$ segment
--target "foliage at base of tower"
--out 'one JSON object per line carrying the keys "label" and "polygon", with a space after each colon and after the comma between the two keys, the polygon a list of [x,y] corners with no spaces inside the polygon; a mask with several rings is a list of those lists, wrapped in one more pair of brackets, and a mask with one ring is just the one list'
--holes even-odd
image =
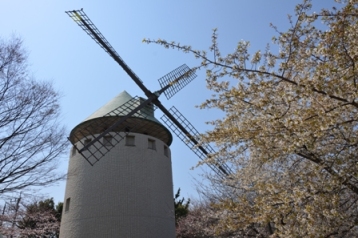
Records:
{"label": "foliage at base of tower", "polygon": [[213,108],[222,110],[225,114],[223,118],[209,122],[215,128],[203,135],[203,142],[215,143],[219,151],[204,162],[214,163],[215,158],[224,159],[235,167],[237,172],[216,186],[229,187],[230,196],[217,199],[214,206],[225,215],[219,220],[223,225],[215,228],[219,233],[221,229],[239,230],[253,226],[270,227],[270,232],[273,237],[358,237],[358,40],[358,0],[339,1],[342,7],[311,12],[312,5],[309,0],[304,0],[302,4],[297,5],[294,17],[288,16],[292,27],[283,33],[273,26],[278,35],[272,38],[278,51],[273,53],[268,45],[265,50],[250,54],[249,41],[240,41],[233,53],[222,56],[219,49],[217,31],[214,30],[210,50],[212,57],[205,51],[195,50],[191,47],[163,40],[144,40],[149,43],[153,42],[168,48],[175,48],[195,55],[201,62],[197,69],[206,68],[207,86],[216,94],[202,104],[202,108]]}
{"label": "foliage at base of tower", "polygon": [[51,83],[32,79],[29,75],[30,73],[27,67],[27,55],[19,38],[14,37],[7,41],[0,39],[0,169],[0,194],[19,192],[26,188],[33,186],[43,186],[56,182],[65,176],[56,173],[57,164],[59,155],[67,148],[66,138],[64,129],[60,125],[59,120],[60,114],[59,101],[60,97],[58,92],[55,91]]}
{"label": "foliage at base of tower", "polygon": [[213,207],[208,204],[197,204],[192,207],[187,215],[187,216],[180,218],[177,223],[176,230],[176,238],[203,238],[226,237],[242,237],[243,234],[239,232],[230,230],[221,230],[220,232],[218,228],[220,219],[221,219],[220,211],[215,210]]}
{"label": "foliage at base of tower", "polygon": [[11,203],[7,203],[8,207],[3,209],[4,213],[1,218],[0,234],[10,237],[20,237],[33,238],[40,237],[59,238],[59,233],[62,209],[62,203],[60,203],[55,207],[53,199],[48,199],[41,201],[35,202],[28,204],[21,202],[21,197],[14,200],[17,202]]}
{"label": "foliage at base of tower", "polygon": [[188,214],[189,210],[190,199],[188,199],[185,203],[185,198],[179,199],[180,195],[180,188],[179,188],[176,193],[174,199],[174,208],[175,218],[176,224],[178,220],[184,217]]}
{"label": "foliage at base of tower", "polygon": [[207,203],[202,201],[201,203],[194,205],[190,210],[187,216],[183,217],[178,220],[176,230],[176,238],[212,238],[219,237],[223,238],[225,237],[230,238],[253,237],[268,237],[270,234],[270,227],[266,225],[266,227],[253,224],[248,227],[243,228],[233,227],[229,227],[224,224],[221,220],[227,218],[227,211],[222,209],[218,209],[214,204]]}
{"label": "foliage at base of tower", "polygon": [[217,219],[211,219],[211,212],[206,205],[196,206],[191,208],[189,213],[184,217],[178,219],[176,229],[176,238],[195,238],[214,237],[215,233],[214,228],[215,224],[217,224]]}

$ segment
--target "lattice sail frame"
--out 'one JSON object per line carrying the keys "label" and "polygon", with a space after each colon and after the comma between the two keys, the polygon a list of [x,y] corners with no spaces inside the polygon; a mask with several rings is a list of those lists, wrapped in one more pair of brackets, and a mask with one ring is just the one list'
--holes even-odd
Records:
{"label": "lattice sail frame", "polygon": [[167,74],[159,79],[158,80],[160,85],[163,90],[163,88],[165,89],[164,93],[165,95],[168,100],[188,84],[194,79],[196,78],[196,75],[193,70],[192,70],[185,64],[183,64],[176,69]]}
{"label": "lattice sail frame", "polygon": [[[199,134],[191,124],[175,109],[177,112],[176,116],[180,119],[178,120],[167,111],[157,99],[161,93],[164,93],[168,99],[170,98],[179,91],[196,77],[195,72],[185,65],[183,65],[159,79],[162,89],[152,93],[143,85],[143,81],[134,73],[118,54],[110,44],[87,16],[82,9],[81,10],[67,11],[66,12],[82,29],[114,59],[127,73],[142,90],[148,98],[148,100],[152,100],[162,110],[164,114],[169,113],[165,116],[167,121],[167,126],[172,129],[175,134],[191,149],[198,155],[201,160],[205,159],[209,154],[215,151],[208,145],[197,145],[197,142],[192,135],[186,135],[185,128],[179,124],[180,121],[189,123],[184,125],[190,128],[192,134],[198,136]],[[223,162],[219,164],[208,165],[219,174],[228,175],[232,170]],[[92,165],[105,155],[104,154],[110,152],[107,150],[98,157],[95,154],[89,157],[94,158],[94,162],[92,162],[84,156],[88,161]],[[115,126],[118,127],[125,123],[118,124],[119,121],[115,121],[111,127]],[[101,144],[98,138],[104,138],[103,135],[93,139],[98,141]],[[122,135],[118,141],[120,142],[124,137]],[[78,152],[83,153],[82,148]],[[188,137],[184,140],[185,136]],[[94,145],[94,143],[89,143]]]}
{"label": "lattice sail frame", "polygon": [[[154,128],[151,121],[147,118],[152,116],[156,108],[152,104],[147,106],[136,112],[133,116],[128,118],[109,132],[102,136],[97,142],[92,144],[89,148],[85,148],[87,144],[96,138],[102,131],[123,118],[129,113],[133,111],[143,100],[143,99],[137,96],[101,117],[86,121],[73,130],[75,131],[69,139],[72,145],[74,150],[82,155],[92,166],[108,153],[111,149],[119,143],[131,132],[137,132],[151,125],[151,134],[156,133],[156,129],[159,134],[160,126]],[[110,142],[107,138],[111,138]]]}
{"label": "lattice sail frame", "polygon": [[[171,131],[175,133],[177,137],[181,139],[201,160],[205,160],[211,154],[215,154],[215,150],[208,144],[200,143],[200,134],[188,120],[173,106],[169,110],[172,115],[181,123],[190,134],[184,134],[182,130],[181,130],[164,114],[161,119],[171,130]],[[214,163],[208,165],[213,171],[222,176],[225,177],[230,174],[233,174],[233,172],[229,166],[223,161],[216,159]],[[198,141],[198,144],[195,144],[194,141]],[[198,148],[201,147],[202,149]]]}
{"label": "lattice sail frame", "polygon": [[[143,82],[130,68],[119,55],[98,29],[85,13],[83,10],[75,10],[73,11],[66,11],[66,12],[84,31],[103,49],[117,62],[119,63],[130,76],[134,76],[135,78],[141,82]],[[127,71],[128,68],[130,72]]]}

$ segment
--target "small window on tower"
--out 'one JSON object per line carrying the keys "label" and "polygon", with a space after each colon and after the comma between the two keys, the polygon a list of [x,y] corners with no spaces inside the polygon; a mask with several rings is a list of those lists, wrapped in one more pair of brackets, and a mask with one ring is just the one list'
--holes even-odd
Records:
{"label": "small window on tower", "polygon": [[112,141],[113,137],[109,135],[110,136],[104,136],[103,139],[103,145],[106,146],[113,146]]}
{"label": "small window on tower", "polygon": [[135,146],[135,136],[131,135],[127,135],[126,138],[126,146]]}
{"label": "small window on tower", "polygon": [[164,146],[164,155],[168,157],[169,157],[169,148],[166,146]]}
{"label": "small window on tower", "polygon": [[148,149],[156,150],[156,147],[155,140],[151,139],[148,139]]}
{"label": "small window on tower", "polygon": [[[93,140],[89,139],[85,139],[84,144],[85,147],[87,145]],[[89,147],[91,146],[87,147],[87,149],[91,148]]]}
{"label": "small window on tower", "polygon": [[73,146],[71,152],[71,156],[77,155],[76,154],[76,148],[77,147]]}
{"label": "small window on tower", "polygon": [[65,208],[65,212],[68,212],[70,207],[70,198],[68,198],[66,199]]}

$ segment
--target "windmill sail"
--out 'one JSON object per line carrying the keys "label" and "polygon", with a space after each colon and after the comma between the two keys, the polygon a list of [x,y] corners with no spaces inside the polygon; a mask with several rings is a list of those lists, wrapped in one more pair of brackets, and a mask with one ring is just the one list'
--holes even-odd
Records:
{"label": "windmill sail", "polygon": [[[202,160],[207,159],[211,154],[215,154],[215,150],[208,144],[200,143],[200,134],[188,120],[173,106],[169,110],[174,117],[181,123],[179,124],[184,126],[186,131],[176,125],[168,116],[164,114],[161,118],[162,120],[177,136],[179,138]],[[223,161],[217,161],[208,164],[210,168],[220,175],[224,177],[233,173],[230,167],[226,165]]]}
{"label": "windmill sail", "polygon": [[158,80],[162,89],[163,89],[165,95],[167,99],[169,99],[188,84],[194,79],[196,78],[196,75],[194,71],[190,69],[187,65],[183,64],[183,65],[172,71],[159,79]]}
{"label": "windmill sail", "polygon": [[148,93],[150,93],[147,88],[143,85],[142,81],[130,68],[123,60],[111,45],[105,38],[97,28],[88,17],[83,10],[74,10],[72,11],[66,11],[66,12],[84,31],[99,45],[118,63],[135,82],[145,93],[148,97]]}
{"label": "windmill sail", "polygon": [[[113,144],[118,144],[125,136],[129,131],[144,133],[146,129],[137,129],[145,127],[145,123],[136,120],[142,119],[134,116],[150,103],[156,105],[164,114],[163,120],[183,142],[187,144],[202,161],[215,151],[208,145],[201,145],[198,139],[199,134],[191,124],[174,108],[169,111],[162,105],[158,98],[163,92],[168,100],[196,77],[195,72],[185,65],[181,66],[159,79],[161,89],[153,93],[146,87],[136,74],[132,71],[83,11],[84,10],[75,10],[66,12],[86,33],[110,55],[128,74],[142,90],[149,99],[143,100],[138,105],[131,101],[102,118],[114,117],[102,125],[100,119],[98,124],[88,124],[87,127],[80,128],[76,135],[71,135],[69,139],[74,146],[75,150],[82,154],[88,161],[92,165],[101,159],[111,149],[106,138],[114,133],[117,137]],[[209,165],[217,174],[227,176],[232,172],[229,167],[221,161],[217,161]],[[96,133],[92,133],[92,128],[102,128]],[[122,111],[126,113],[126,116],[121,116]]]}

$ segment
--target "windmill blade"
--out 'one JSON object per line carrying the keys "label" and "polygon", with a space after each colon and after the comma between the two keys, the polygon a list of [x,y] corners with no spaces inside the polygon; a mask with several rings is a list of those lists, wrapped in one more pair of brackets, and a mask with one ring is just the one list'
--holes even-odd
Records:
{"label": "windmill blade", "polygon": [[[168,111],[164,108],[165,109],[164,114],[161,118],[164,123],[198,156],[201,160],[205,160],[211,154],[215,153],[214,149],[208,144],[201,144],[199,140],[200,134],[188,120],[173,106]],[[227,177],[228,175],[233,174],[231,168],[222,161],[217,160],[212,164],[208,164],[209,166],[214,172],[223,177]]]}
{"label": "windmill blade", "polygon": [[157,137],[162,137],[157,132],[161,131],[161,126],[150,125],[150,131],[148,131],[148,125],[150,122],[146,119],[152,114],[155,109],[154,107],[150,106],[153,109],[148,109],[148,104],[150,104],[154,97],[146,100],[142,99],[138,97],[134,97],[122,105],[101,117],[86,121],[72,131],[76,131],[70,135],[69,139],[75,150],[79,153],[92,165],[93,165],[109,152],[112,148],[122,141],[128,133],[132,132],[152,135],[156,134]]}
{"label": "windmill blade", "polygon": [[158,80],[162,89],[161,91],[164,92],[165,95],[168,100],[188,84],[194,79],[198,76],[185,64],[183,64],[183,65],[172,71],[159,79]]}
{"label": "windmill blade", "polygon": [[84,31],[98,44],[113,58],[134,81],[144,92],[149,98],[150,93],[151,94],[149,90],[144,86],[142,81],[129,67],[123,60],[110,44],[101,33],[93,23],[88,17],[83,10],[75,10],[71,11],[65,11]]}
{"label": "windmill blade", "polygon": [[[81,10],[65,11],[86,33],[110,55],[126,72],[143,91],[148,98],[147,100],[133,108],[133,102],[131,102],[123,108],[120,107],[102,118],[108,119],[107,120],[92,122],[85,123],[87,126],[80,124],[83,128],[76,130],[76,135],[71,135],[69,139],[77,151],[84,156],[91,165],[100,160],[104,155],[110,151],[110,148],[104,148],[108,146],[105,137],[110,136],[114,133],[116,137],[115,141],[112,147],[123,139],[126,133],[130,131],[136,131],[138,122],[133,121],[133,118],[142,119],[133,116],[151,102],[156,105],[163,111],[164,115],[162,119],[173,132],[197,154],[202,161],[215,151],[208,145],[200,145],[198,139],[199,134],[195,129],[174,107],[169,111],[162,105],[158,99],[159,95],[164,92],[168,100],[196,77],[195,72],[191,70],[188,66],[183,65],[158,80],[162,89],[153,93],[147,89],[139,78],[129,67],[118,54],[110,44],[87,16],[82,9]],[[213,164],[208,164],[217,174],[226,176],[232,173],[229,167],[221,161],[217,161]],[[119,115],[124,111],[128,113],[125,116]],[[94,130],[97,134],[93,132],[93,127],[99,130]],[[111,116],[111,121],[107,118]],[[143,122],[138,124],[143,126]],[[90,123],[96,123],[94,126]],[[113,123],[112,125],[107,125]]]}

